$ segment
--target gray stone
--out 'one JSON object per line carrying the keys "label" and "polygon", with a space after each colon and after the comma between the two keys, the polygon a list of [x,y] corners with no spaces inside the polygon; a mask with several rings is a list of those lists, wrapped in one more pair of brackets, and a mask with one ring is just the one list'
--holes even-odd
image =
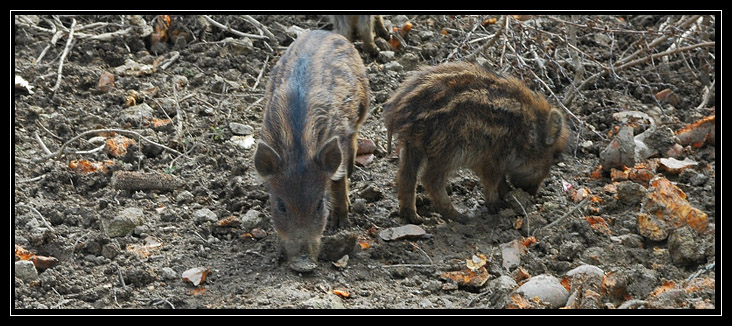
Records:
{"label": "gray stone", "polygon": [[38,278],[38,273],[32,261],[26,260],[15,261],[14,267],[15,265],[15,276],[21,280],[26,283],[37,280]]}
{"label": "gray stone", "polygon": [[144,215],[142,209],[135,207],[128,207],[119,212],[117,216],[112,220],[106,223],[104,228],[108,237],[123,237],[134,231],[135,227],[142,224],[144,220]]}
{"label": "gray stone", "polygon": [[624,181],[617,184],[617,188],[618,200],[622,203],[630,206],[638,204],[646,197],[646,189],[641,185],[635,182],[631,181]]}
{"label": "gray stone", "polygon": [[235,122],[230,122],[229,125],[230,130],[231,130],[234,135],[243,135],[241,136],[249,135],[253,133],[254,129],[252,126]]}
{"label": "gray stone", "polygon": [[217,222],[218,220],[216,214],[209,209],[207,208],[197,209],[193,214],[193,218],[196,223],[213,222]]}
{"label": "gray stone", "polygon": [[120,119],[124,122],[128,122],[135,126],[140,126],[146,121],[150,120],[153,116],[153,110],[146,102],[141,104],[137,105],[124,109],[120,111]]}
{"label": "gray stone", "polygon": [[241,221],[242,228],[246,229],[250,229],[256,227],[262,220],[262,215],[260,211],[253,209],[249,209],[241,218],[240,217]]}
{"label": "gray stone", "polygon": [[555,276],[543,274],[531,278],[517,289],[516,292],[520,294],[525,298],[530,300],[535,297],[550,304],[551,308],[558,308],[564,305],[568,301],[569,293]]}

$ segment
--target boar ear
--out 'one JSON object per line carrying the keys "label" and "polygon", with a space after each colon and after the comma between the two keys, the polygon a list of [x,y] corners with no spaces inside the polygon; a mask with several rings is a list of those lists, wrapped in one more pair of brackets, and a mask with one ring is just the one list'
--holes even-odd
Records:
{"label": "boar ear", "polygon": [[257,146],[257,149],[254,156],[254,162],[255,168],[260,175],[265,178],[269,177],[280,169],[281,163],[281,159],[279,155],[268,145],[264,142],[260,141]]}
{"label": "boar ear", "polygon": [[329,140],[326,143],[320,150],[315,159],[318,164],[329,174],[335,174],[341,164],[342,157],[337,137],[334,137]]}
{"label": "boar ear", "polygon": [[563,128],[564,121],[562,116],[560,112],[556,109],[552,109],[550,112],[549,117],[547,124],[547,135],[545,141],[545,145],[552,145],[558,140],[561,135]]}

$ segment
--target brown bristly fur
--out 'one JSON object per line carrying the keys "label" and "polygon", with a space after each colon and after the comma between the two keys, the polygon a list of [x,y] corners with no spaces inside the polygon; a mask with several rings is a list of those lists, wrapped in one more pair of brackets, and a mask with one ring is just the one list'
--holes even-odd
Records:
{"label": "brown bristly fur", "polygon": [[415,223],[424,222],[415,211],[415,189],[418,171],[423,167],[421,180],[439,213],[448,218],[462,220],[466,219],[452,205],[444,187],[450,172],[460,168],[468,168],[475,172],[481,180],[487,205],[492,206],[508,192],[507,175],[513,185],[535,194],[556,158],[563,152],[569,138],[569,129],[561,111],[553,107],[542,97],[530,90],[515,78],[499,76],[476,64],[455,62],[424,69],[409,77],[384,105],[384,117],[390,151],[391,134],[397,134],[402,146],[397,184],[401,215]]}
{"label": "brown bristly fur", "polygon": [[[340,35],[325,31],[312,31],[301,35],[285,52],[272,70],[266,89],[265,109],[260,138],[254,158],[255,167],[269,187],[273,222],[293,268],[304,261],[311,265],[317,258],[320,240],[327,221],[329,227],[335,229],[347,224],[347,218],[349,205],[347,176],[352,173],[356,150],[356,139],[358,131],[368,112],[369,100],[369,86],[365,68],[359,55],[351,43]],[[333,210],[328,220],[329,207],[328,198],[330,196]]]}

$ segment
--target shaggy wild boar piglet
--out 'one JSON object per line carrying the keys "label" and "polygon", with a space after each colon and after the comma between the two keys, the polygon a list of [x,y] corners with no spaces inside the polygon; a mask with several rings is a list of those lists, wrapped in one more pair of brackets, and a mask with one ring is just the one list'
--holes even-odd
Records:
{"label": "shaggy wild boar piglet", "polygon": [[362,60],[353,45],[341,35],[325,31],[310,31],[299,36],[284,53],[272,70],[266,89],[261,136],[254,158],[255,169],[264,179],[269,188],[272,220],[291,268],[302,273],[316,269],[322,234],[327,224],[333,230],[347,224],[349,206],[347,177],[352,173],[356,150],[356,139],[359,128],[367,115],[369,103],[369,83]]}
{"label": "shaggy wild boar piglet", "polygon": [[478,65],[456,62],[424,69],[407,78],[384,105],[384,118],[388,134],[388,145],[390,150],[392,132],[399,137],[401,149],[397,185],[400,215],[413,223],[424,223],[423,219],[416,213],[415,190],[419,168],[423,166],[421,180],[437,212],[446,218],[464,222],[467,218],[455,209],[447,194],[445,185],[451,171],[462,168],[468,168],[476,173],[481,181],[486,204],[491,208],[510,190],[506,175],[512,184],[532,194],[536,193],[542,182],[548,175],[551,166],[565,149],[569,135],[569,128],[561,111],[553,107],[542,97],[531,91],[516,79],[497,75]]}

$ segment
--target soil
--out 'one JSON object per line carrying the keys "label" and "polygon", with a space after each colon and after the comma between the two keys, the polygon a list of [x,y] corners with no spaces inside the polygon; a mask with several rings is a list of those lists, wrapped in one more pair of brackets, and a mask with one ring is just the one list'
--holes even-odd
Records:
{"label": "soil", "polygon": [[[91,27],[78,31],[64,57],[68,32],[51,45],[53,16],[14,16],[14,71],[31,85],[31,91],[16,86],[13,95],[13,244],[51,262],[50,266],[34,265],[20,276],[24,260],[15,255],[13,314],[35,314],[37,309],[256,309],[353,308],[362,309],[631,308],[696,308],[716,312],[716,149],[713,138],[695,146],[683,145],[675,157],[698,163],[677,174],[652,168],[651,175],[668,179],[685,194],[689,204],[707,215],[700,228],[682,223],[669,229],[662,239],[650,237],[638,225],[652,187],[647,181],[625,180],[600,169],[600,155],[624,124],[612,114],[638,110],[654,118],[658,126],[675,131],[714,113],[716,99],[713,85],[707,103],[702,103],[705,87],[715,80],[715,47],[699,47],[616,71],[582,88],[569,106],[572,137],[569,147],[535,197],[516,189],[504,198],[504,206],[493,214],[484,207],[479,179],[469,170],[456,171],[448,187],[457,209],[471,216],[467,224],[444,220],[433,209],[422,187],[418,186],[418,212],[429,220],[421,226],[425,235],[384,241],[379,232],[409,223],[399,217],[394,178],[399,157],[386,152],[386,132],[382,118],[382,105],[408,74],[420,67],[464,59],[491,39],[501,26],[500,16],[410,16],[384,15],[387,25],[403,29],[405,19],[413,25],[396,51],[384,40],[376,41],[382,52],[377,58],[364,53],[360,40],[354,40],[368,70],[372,97],[370,113],[359,135],[377,144],[373,161],[357,168],[350,180],[351,228],[335,234],[327,231],[318,268],[310,273],[296,273],[285,265],[271,221],[268,190],[253,168],[252,159],[262,117],[264,90],[270,71],[299,29],[332,29],[325,16],[252,16],[276,37],[239,37],[196,16],[172,16],[164,37],[136,25],[133,16],[57,16],[57,24]],[[576,28],[578,53],[566,44],[572,17],[516,16],[496,43],[477,55],[475,60],[500,72],[522,78],[529,87],[560,105],[538,77],[561,99],[571,93],[575,70],[570,54],[578,54],[585,66],[584,79],[598,72],[597,63],[609,66],[662,34],[653,31],[686,18],[679,16],[579,16]],[[519,287],[544,274],[559,280],[566,293],[558,305],[517,294]],[[120,171],[154,172],[143,179],[178,180],[153,189],[126,190],[110,181]],[[243,33],[261,35],[256,26],[242,17],[212,15],[212,19]],[[136,141],[126,154],[115,156],[109,146],[100,148],[114,133]],[[683,45],[715,39],[715,25],[699,25]],[[599,267],[601,280],[589,284],[568,271],[587,265]],[[449,278],[451,272],[466,271],[466,261],[483,261],[485,269],[465,273],[467,284]],[[67,144],[64,155],[46,155],[41,142],[53,153],[79,133],[97,129],[122,130],[89,134]],[[196,285],[183,279],[183,273],[195,267],[205,270],[205,280]],[[108,164],[92,173],[70,168],[82,160]],[[148,72],[119,68],[129,62],[156,67]],[[131,32],[102,40],[87,36],[123,31],[133,25]],[[665,151],[635,162],[648,164],[669,156]],[[102,73],[113,74],[113,87],[98,85]],[[655,54],[672,46],[674,37],[653,48]],[[55,91],[59,61],[63,57],[62,80]],[[148,27],[156,25],[156,16],[140,16]],[[656,93],[669,88],[673,96],[659,99]],[[635,135],[647,129],[647,124],[635,123]],[[49,49],[40,62],[35,62],[47,45]],[[154,124],[150,117],[170,123]]]}

